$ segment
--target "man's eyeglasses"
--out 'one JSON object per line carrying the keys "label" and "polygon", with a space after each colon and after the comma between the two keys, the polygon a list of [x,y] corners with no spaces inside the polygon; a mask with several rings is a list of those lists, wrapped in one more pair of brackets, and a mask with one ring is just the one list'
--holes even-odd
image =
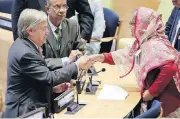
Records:
{"label": "man's eyeglasses", "polygon": [[59,12],[62,8],[64,10],[68,10],[69,7],[67,5],[59,6],[60,5],[56,5],[51,7],[56,11],[57,12]]}

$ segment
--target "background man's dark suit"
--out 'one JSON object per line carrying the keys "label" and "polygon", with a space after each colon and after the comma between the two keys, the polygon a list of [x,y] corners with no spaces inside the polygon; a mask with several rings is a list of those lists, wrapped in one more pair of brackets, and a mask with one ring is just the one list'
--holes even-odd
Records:
{"label": "background man's dark suit", "polygon": [[72,63],[64,68],[58,69],[54,71],[50,71],[47,66],[46,62],[44,60],[40,55],[36,47],[30,40],[26,39],[17,39],[12,45],[9,51],[8,58],[7,84],[6,101],[6,108],[4,113],[3,114],[3,118],[14,118],[26,113],[39,107],[49,107],[49,110],[51,105],[49,105],[52,85],[53,86],[57,85],[66,81],[66,82],[70,81],[71,77],[77,75],[78,71],[77,67],[75,63]]}
{"label": "background man's dark suit", "polygon": [[169,40],[172,44],[172,40],[173,42],[175,35],[176,37],[176,42],[174,47],[179,51],[180,51],[180,38],[179,40],[180,36],[179,38],[180,34],[180,28],[178,31],[176,36],[175,32],[177,28],[177,23],[176,25],[177,20],[180,20],[180,16],[179,18],[180,13],[180,9],[176,7],[173,8],[175,9],[173,9],[171,14],[166,24],[165,32],[168,37]]}
{"label": "background man's dark suit", "polygon": [[[82,38],[86,40],[90,40],[92,32],[93,26],[94,17],[93,16],[89,5],[88,0],[67,0],[67,4],[69,7],[68,11],[67,12],[67,18],[68,18],[75,15],[75,9],[79,14],[79,18],[80,30]],[[46,3],[44,2],[47,0],[14,0],[14,1],[12,9],[12,24],[13,30],[14,40],[18,37],[17,30],[17,24],[19,17],[20,14],[24,9],[29,8],[40,10],[41,10],[45,11],[45,7],[44,7]]]}
{"label": "background man's dark suit", "polygon": [[59,52],[58,48],[57,43],[58,42],[56,38],[53,34],[53,32],[49,24],[49,34],[46,41],[43,45],[43,54],[45,57],[46,58],[60,58],[67,57],[69,56],[71,51],[74,50],[78,49],[83,50],[85,45],[81,40],[81,35],[80,37],[79,29],[78,25],[76,21],[71,19],[64,19],[61,24],[62,28],[62,38],[60,42],[62,43],[60,45],[61,47]]}

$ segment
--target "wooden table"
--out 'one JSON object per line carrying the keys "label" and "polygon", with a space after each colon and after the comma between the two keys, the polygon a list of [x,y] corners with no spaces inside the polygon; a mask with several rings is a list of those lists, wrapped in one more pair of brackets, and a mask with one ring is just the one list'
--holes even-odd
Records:
{"label": "wooden table", "polygon": [[[119,73],[115,66],[111,66],[107,64],[97,63],[95,66],[97,70],[98,71],[102,69],[102,68],[106,68],[106,71],[102,73],[98,73],[100,74],[96,77],[94,77],[94,80],[100,80],[103,82],[102,83],[99,87],[96,93],[96,95],[85,95],[85,92],[79,95],[79,102],[87,104],[87,105],[74,115],[70,115],[64,114],[66,111],[66,109],[59,113],[60,114],[55,114],[55,118],[75,118],[73,117],[80,118],[122,118],[124,117],[136,106],[140,99],[140,94],[138,91],[138,89],[134,74],[135,73],[132,73],[128,76],[122,79],[119,78]],[[129,94],[126,100],[122,101],[102,100],[97,99],[97,97],[99,94],[103,86],[103,84],[110,84],[117,85],[125,89]]]}

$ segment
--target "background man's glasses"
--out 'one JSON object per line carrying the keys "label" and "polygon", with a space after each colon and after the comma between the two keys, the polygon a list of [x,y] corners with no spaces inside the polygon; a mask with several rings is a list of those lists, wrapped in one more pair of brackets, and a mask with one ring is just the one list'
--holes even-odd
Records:
{"label": "background man's glasses", "polygon": [[68,10],[69,7],[67,5],[59,6],[60,5],[56,5],[51,7],[56,11],[57,12],[59,12],[62,8],[64,10]]}

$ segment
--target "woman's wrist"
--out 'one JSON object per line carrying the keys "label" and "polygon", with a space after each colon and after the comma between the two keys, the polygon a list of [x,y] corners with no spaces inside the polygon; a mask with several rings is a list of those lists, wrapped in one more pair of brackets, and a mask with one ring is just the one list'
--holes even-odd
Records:
{"label": "woman's wrist", "polygon": [[100,62],[104,62],[104,55],[103,54],[99,54],[98,61]]}

